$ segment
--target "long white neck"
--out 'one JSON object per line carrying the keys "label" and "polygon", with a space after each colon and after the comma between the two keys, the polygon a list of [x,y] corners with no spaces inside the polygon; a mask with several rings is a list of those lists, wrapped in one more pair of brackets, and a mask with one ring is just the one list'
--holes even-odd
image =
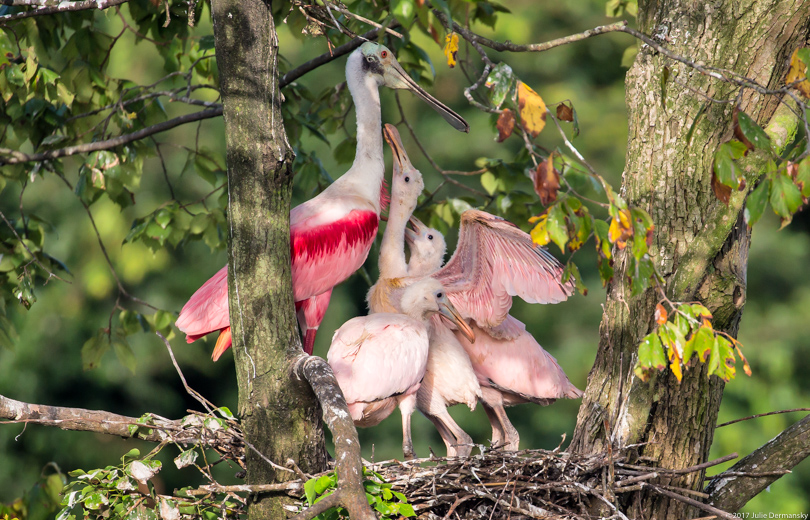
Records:
{"label": "long white neck", "polygon": [[416,200],[404,200],[410,197],[398,196],[396,186],[393,186],[394,196],[391,201],[387,225],[381,242],[378,266],[381,280],[408,276],[408,266],[406,262],[404,246],[405,238],[405,229],[408,221],[415,208]]}
{"label": "long white neck", "polygon": [[342,185],[350,185],[349,189],[359,196],[368,199],[380,211],[380,194],[385,170],[383,152],[379,87],[376,79],[362,70],[362,55],[358,50],[351,54],[347,62],[346,71],[347,84],[355,105],[357,124],[357,147],[353,166],[337,181]]}

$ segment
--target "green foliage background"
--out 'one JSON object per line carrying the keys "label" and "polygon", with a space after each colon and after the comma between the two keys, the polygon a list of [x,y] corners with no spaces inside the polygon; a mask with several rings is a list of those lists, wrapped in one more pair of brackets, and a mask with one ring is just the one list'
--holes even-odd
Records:
{"label": "green foliage background", "polygon": [[[133,374],[110,349],[95,370],[83,371],[81,346],[107,325],[118,291],[79,199],[57,177],[29,172],[23,201],[27,216],[36,217],[48,234],[47,252],[67,264],[72,285],[55,280],[34,285],[37,303],[29,310],[14,302],[7,303],[7,313],[19,334],[13,349],[0,349],[0,394],[26,402],[107,410],[136,417],[148,411],[167,417],[179,417],[197,404],[185,394],[162,342],[149,332],[128,336],[136,367]],[[739,336],[754,372],[751,379],[741,375],[727,385],[719,422],[757,413],[810,404],[810,347],[806,314],[810,304],[810,216],[806,210],[781,232],[776,218],[766,218],[754,228],[748,276],[748,299]],[[90,207],[116,270],[127,291],[157,307],[177,313],[191,294],[227,261],[223,248],[209,248],[223,238],[215,223],[199,239],[152,249],[142,242],[123,243],[134,223],[175,199],[185,202],[201,199],[222,181],[224,143],[222,119],[211,119],[155,136],[160,141],[204,148],[214,163],[199,158],[188,165],[188,151],[176,146],[162,147],[169,187],[158,157],[144,155],[143,175],[134,203],[122,210],[105,197]],[[625,35],[607,35],[539,54],[490,54],[494,61],[508,61],[516,74],[552,104],[569,98],[577,111],[582,133],[575,142],[588,160],[618,189],[627,135],[621,56],[633,42]],[[512,160],[523,146],[517,137],[498,145],[490,116],[469,106],[461,93],[469,83],[459,68],[448,70],[440,45],[414,30],[413,41],[427,52],[437,73],[430,91],[465,116],[473,129],[468,136],[454,131],[410,94],[399,95],[405,110],[433,158],[445,169],[474,170],[479,157]],[[0,426],[0,502],[9,503],[33,487],[47,463],[53,461],[64,471],[101,467],[114,462],[133,446],[148,451],[140,442],[19,424]],[[590,293],[556,306],[530,306],[517,301],[513,313],[558,360],[576,386],[583,388],[595,355],[603,295],[592,247],[585,246],[576,258]],[[544,41],[606,23],[604,0],[565,2],[523,0],[509,3],[512,14],[500,14],[495,30],[480,24],[475,29],[496,39],[523,42]],[[320,166],[334,179],[348,168],[345,151],[355,130],[352,109],[343,128],[333,128],[320,139],[318,127],[300,129],[300,149],[315,155],[299,154],[299,177],[293,204],[301,203],[325,182]],[[214,338],[187,345],[180,334],[170,339],[189,384],[219,405],[236,408],[235,380],[230,352],[217,364],[209,360]],[[547,408],[524,404],[509,411],[521,435],[522,448],[553,448],[573,432],[579,401],[560,401]],[[165,76],[168,65],[152,45],[126,32],[110,56],[106,75],[146,84]],[[810,464],[806,461],[746,506],[746,512],[810,512]],[[736,451],[743,455],[761,445],[801,416],[792,413],[727,426],[716,431],[713,457]],[[333,331],[349,318],[365,312],[366,280],[357,274],[336,289],[315,347],[315,354],[325,356]],[[360,432],[366,458],[380,460],[401,456],[399,416],[395,413],[378,427]],[[280,48],[289,69],[327,50],[322,39],[296,37],[291,23],[279,25]],[[310,73],[297,82],[315,94],[343,82],[344,58]],[[427,457],[430,446],[439,455],[445,449],[429,421],[414,415],[414,438],[418,455]],[[472,413],[457,407],[451,413],[477,442],[486,443],[490,432],[483,410]],[[442,181],[401,126],[404,142],[431,192]],[[168,490],[193,483],[199,476],[175,470],[168,453],[158,480]],[[0,193],[0,207],[7,216],[17,215],[21,183],[9,181]],[[400,121],[393,91],[382,90],[384,122]],[[119,34],[121,23],[109,13],[95,15],[109,34]],[[549,127],[538,140],[550,150],[560,145],[559,136]],[[207,7],[192,35],[212,35]],[[442,188],[433,202],[467,195],[456,188]],[[308,103],[297,88],[284,91],[291,106]],[[76,182],[79,160],[65,160],[65,176]],[[222,483],[235,482],[236,468],[217,468]],[[153,312],[122,298],[120,306],[149,314]],[[167,102],[165,110],[171,116],[190,111]],[[376,247],[367,264],[368,275],[375,278]],[[208,199],[210,209],[222,204],[219,191]],[[461,180],[481,191],[477,176]],[[435,216],[431,221],[447,231],[451,228]],[[454,247],[455,235],[448,233],[449,251]],[[527,221],[514,222],[528,231]]]}

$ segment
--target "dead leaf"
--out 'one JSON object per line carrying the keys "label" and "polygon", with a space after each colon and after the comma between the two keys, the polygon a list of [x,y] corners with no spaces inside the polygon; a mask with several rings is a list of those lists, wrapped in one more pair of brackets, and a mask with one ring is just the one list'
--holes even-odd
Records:
{"label": "dead leaf", "polygon": [[534,139],[542,131],[546,123],[546,106],[541,96],[524,83],[519,81],[518,88],[518,103],[521,122],[523,126],[530,134]]}
{"label": "dead leaf", "polygon": [[457,33],[451,33],[446,36],[445,40],[445,44],[444,53],[447,59],[448,66],[451,68],[455,67],[457,61],[458,45],[459,38]]}
{"label": "dead leaf", "polygon": [[[754,150],[754,145],[746,138],[739,125],[738,118],[739,107],[735,106],[733,110],[732,121],[734,136],[747,147],[748,151]],[[747,156],[747,150],[746,153]]]}
{"label": "dead leaf", "polygon": [[661,325],[667,322],[668,314],[666,310],[663,305],[659,303],[656,307],[655,314],[655,320],[658,325]]}
{"label": "dead leaf", "polygon": [[569,122],[573,122],[573,109],[569,106],[564,103],[560,103],[557,107],[556,111],[558,120]]}
{"label": "dead leaf", "polygon": [[804,96],[810,98],[810,81],[806,80],[807,70],[807,66],[798,56],[799,49],[795,49],[791,57],[790,64],[786,79],[786,84],[791,85],[800,80],[795,86]]}
{"label": "dead leaf", "polygon": [[560,187],[559,177],[559,172],[554,168],[553,161],[553,152],[548,158],[539,164],[534,174],[534,188],[539,197],[542,204],[546,206],[557,200],[557,193]]}
{"label": "dead leaf", "polygon": [[728,206],[729,202],[729,198],[731,193],[732,188],[721,183],[717,178],[716,174],[713,171],[711,183],[712,188],[716,197]]}
{"label": "dead leaf", "polygon": [[497,142],[502,142],[512,134],[515,123],[515,117],[514,112],[507,108],[505,108],[501,113],[497,121],[498,137]]}

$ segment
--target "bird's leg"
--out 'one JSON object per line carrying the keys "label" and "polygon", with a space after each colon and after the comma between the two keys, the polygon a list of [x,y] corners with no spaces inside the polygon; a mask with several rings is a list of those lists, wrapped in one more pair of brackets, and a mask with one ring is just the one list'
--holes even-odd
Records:
{"label": "bird's leg", "polygon": [[445,427],[453,434],[455,441],[455,450],[458,457],[469,457],[471,453],[473,440],[452,418],[446,411],[438,419],[442,421]]}
{"label": "bird's leg", "polygon": [[446,446],[447,457],[454,457],[458,456],[456,448],[457,440],[453,434],[437,416],[429,415],[425,414],[428,418],[435,426]]}
{"label": "bird's leg", "polygon": [[492,429],[492,433],[491,442],[492,448],[500,448],[505,442],[505,433],[499,420],[493,408],[482,401],[482,406],[490,422]]}
{"label": "bird's leg", "polygon": [[399,402],[399,406],[402,416],[403,438],[403,452],[405,460],[410,460],[415,458],[415,453],[413,447],[411,431],[411,416],[416,407],[416,398],[415,394],[411,394],[402,397]]}
{"label": "bird's leg", "polygon": [[495,415],[502,431],[504,435],[503,444],[504,451],[518,451],[519,441],[519,433],[510,421],[502,405],[492,406],[492,411]]}

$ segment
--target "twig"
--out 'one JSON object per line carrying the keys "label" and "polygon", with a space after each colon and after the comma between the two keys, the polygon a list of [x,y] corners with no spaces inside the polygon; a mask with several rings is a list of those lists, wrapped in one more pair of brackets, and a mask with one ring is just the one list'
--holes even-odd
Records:
{"label": "twig", "polygon": [[243,485],[237,485],[223,486],[215,484],[203,485],[196,489],[186,491],[187,494],[192,496],[201,495],[205,495],[213,493],[228,493],[232,492],[241,493],[257,493],[283,491],[301,491],[304,485],[298,481],[290,481],[281,483],[273,484]]}
{"label": "twig", "polygon": [[761,417],[773,415],[778,414],[790,413],[795,412],[803,412],[810,411],[810,408],[794,408],[796,409],[791,409],[775,411],[759,414],[754,415],[729,421],[716,426],[718,428],[726,426],[740,422]]}
{"label": "twig", "polygon": [[658,493],[668,497],[682,502],[717,516],[718,518],[722,518],[728,520],[738,520],[738,518],[731,514],[717,508],[671,491],[649,484],[642,484]]}
{"label": "twig", "polygon": [[199,393],[191,388],[188,384],[177,362],[172,349],[167,339],[158,331],[156,331],[156,335],[162,340],[168,351],[174,366],[178,374],[187,393],[200,403],[201,403],[208,413],[213,415],[216,407]]}
{"label": "twig", "polygon": [[704,469],[724,463],[734,459],[739,455],[735,452],[732,454],[700,464],[681,469],[654,468],[621,463],[617,464],[622,467],[640,470],[651,470],[663,474],[673,474],[677,475],[690,473]]}
{"label": "twig", "polygon": [[402,34],[362,16],[356,14],[332,2],[325,2],[325,5],[345,15],[350,16],[362,22],[377,28],[377,31],[382,30],[400,39],[405,38]]}

